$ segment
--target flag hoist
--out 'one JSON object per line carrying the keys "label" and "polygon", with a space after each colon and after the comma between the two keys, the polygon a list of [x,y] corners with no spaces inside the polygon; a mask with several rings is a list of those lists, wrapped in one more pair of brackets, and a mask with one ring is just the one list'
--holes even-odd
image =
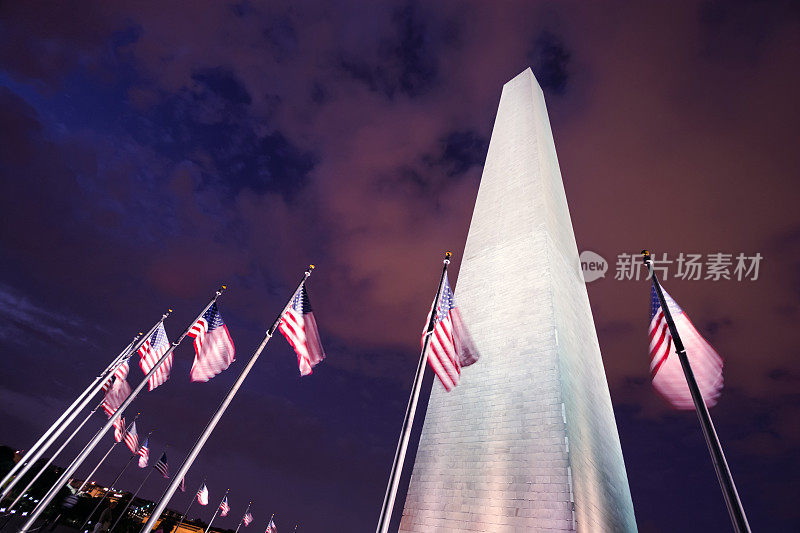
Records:
{"label": "flag hoist", "polygon": [[[95,379],[61,415],[27,452],[23,458],[9,471],[0,483],[0,487],[4,487],[0,497],[0,501],[6,497],[16,484],[38,460],[89,403],[98,391],[100,391],[114,373],[144,341],[140,333],[131,342]],[[166,313],[149,331],[153,331],[170,313]]]}
{"label": "flag hoist", "polygon": [[[208,533],[215,519],[222,509],[222,516],[226,516],[229,509],[227,506],[227,495],[230,489],[226,489],[226,491],[215,512],[208,524],[204,532],[204,533]],[[155,515],[155,511],[151,516]]]}
{"label": "flag hoist", "polygon": [[[663,290],[656,275],[650,253],[646,250],[642,251],[644,265],[648,270],[668,332],[671,341],[683,372],[703,432],[734,529],[738,533],[747,533],[751,531],[740,499],[707,406],[689,359],[692,354],[687,354],[670,309],[680,310]],[[695,362],[700,362],[700,357],[710,357],[706,354],[699,353],[695,355]],[[704,387],[713,394],[718,394],[718,387]],[[680,407],[680,403],[675,403],[675,394],[673,393],[673,404]],[[695,347],[702,347],[702,343],[694,342]],[[654,372],[654,386],[658,375]],[[665,359],[672,354],[668,349]],[[655,318],[661,318],[660,312]]]}
{"label": "flag hoist", "polygon": [[284,319],[287,311],[291,308],[297,297],[304,288],[306,281],[314,269],[315,265],[311,265],[304,273],[300,283],[283,309],[266,333],[263,339],[217,409],[193,447],[158,502],[148,520],[142,529],[140,533],[149,533],[154,527],[159,518],[177,489],[181,479],[185,476],[234,397],[251,370],[260,355]]}
{"label": "flag hoist", "polygon": [[206,478],[204,478],[202,483],[197,492],[192,497],[190,502],[185,511],[182,515],[174,531],[178,532],[187,515],[193,504],[198,499],[201,492],[205,487]]}
{"label": "flag hoist", "polygon": [[[141,391],[148,383],[150,379],[158,370],[160,366],[172,353],[188,333],[189,329],[197,320],[196,318],[152,367],[142,380],[115,412],[111,414],[105,425],[98,432],[71,464],[62,474],[33,510],[29,518],[19,531],[23,533],[27,533],[45,509],[52,501],[58,492],[69,480],[77,469],[96,446],[102,438],[121,416]],[[214,296],[199,315],[198,319],[213,305],[226,288],[224,285],[216,291]],[[138,342],[132,352],[136,353],[146,339],[150,338],[162,319],[143,339]]]}
{"label": "flag hoist", "polygon": [[[167,468],[166,449],[162,455],[161,459],[150,469],[147,474],[129,500],[124,508],[110,528],[108,533],[113,533],[116,527],[125,516],[128,510],[142,488],[154,471],[159,471],[163,477],[167,478],[169,477]],[[140,467],[142,467],[140,461]]]}
{"label": "flag hoist", "polygon": [[[133,460],[141,455],[141,447],[133,445],[134,442],[138,443],[138,439],[134,433],[133,439],[125,440],[131,451],[132,455],[109,486],[107,487],[101,498],[78,530],[79,531],[83,531],[86,526],[105,500],[113,487],[117,483]],[[135,428],[135,421],[129,429],[129,433],[126,434],[126,438]],[[148,435],[145,442],[148,442],[152,431]]]}
{"label": "flag hoist", "polygon": [[105,461],[116,447],[134,426],[136,421],[141,413],[137,413],[130,425],[125,427],[123,418],[118,419],[123,422],[119,430],[115,432],[115,440],[109,449],[96,465],[78,488],[76,492],[77,493],[81,492],[91,479],[99,468]]}
{"label": "flag hoist", "polygon": [[252,522],[253,518],[250,513],[250,509],[253,501],[250,501],[245,512],[236,528],[235,533],[238,533],[243,523],[247,527]]}
{"label": "flag hoist", "polygon": [[377,533],[384,533],[388,531],[408,445],[424,374],[426,359],[446,391],[450,391],[459,384],[461,369],[478,361],[479,355],[455,305],[453,293],[447,275],[447,268],[450,262],[451,252],[447,251],[445,255],[441,277],[421,341],[422,347],[410,396],[377,527]]}

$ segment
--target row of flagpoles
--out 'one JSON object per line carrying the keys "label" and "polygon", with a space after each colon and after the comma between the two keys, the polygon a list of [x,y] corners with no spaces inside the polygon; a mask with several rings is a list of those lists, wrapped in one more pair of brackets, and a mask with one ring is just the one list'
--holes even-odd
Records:
{"label": "row of flagpoles", "polygon": [[[116,479],[118,479],[136,455],[146,464],[147,442],[139,447],[135,424],[138,414],[127,427],[122,416],[147,383],[150,391],[167,381],[172,365],[172,353],[187,335],[194,339],[195,356],[190,379],[201,382],[207,381],[226,369],[234,360],[235,348],[216,304],[226,287],[222,286],[197,317],[171,345],[167,338],[163,323],[172,310],[167,311],[145,335],[140,334],[102,371],[13,467],[0,482],[0,501],[6,498],[17,484],[100,391],[105,393],[104,398],[83,420],[16,498],[9,508],[13,507],[98,409],[102,408],[108,419],[43,496],[19,531],[27,532],[70,479],[109,430],[114,427],[115,442],[87,478],[87,482],[118,443],[124,441],[134,454]],[[187,472],[271,337],[279,329],[296,351],[301,375],[308,375],[324,356],[305,284],[313,269],[313,264],[304,273],[302,280],[281,312],[268,330],[265,337],[233,385],[169,485],[142,531],[150,532],[172,496],[182,482]],[[140,354],[140,366],[145,376],[133,390],[128,384],[129,361],[135,353]]]}
{"label": "row of flagpoles", "polygon": [[[101,406],[109,419],[66,469],[34,509],[19,533],[27,533],[45,509],[111,427],[115,427],[115,445],[122,439],[136,455],[129,439],[135,438],[135,419],[127,429],[121,416],[147,383],[152,390],[167,381],[172,364],[172,352],[187,335],[193,337],[196,355],[191,374],[192,381],[207,381],[227,368],[234,360],[234,345],[215,303],[226,287],[222,286],[191,325],[170,346],[163,325],[169,311],[142,337],[138,336],[115,358],[31,448],[0,483],[0,502],[102,388],[106,398],[89,414],[50,460],[47,467],[93,413]],[[660,285],[648,252],[643,250],[644,262],[652,281],[650,327],[651,376],[655,389],[677,409],[696,409],[735,531],[748,533],[750,529],[729,468],[708,411],[708,406],[714,405],[722,387],[722,360],[697,331],[682,310]],[[447,275],[451,254],[446,252],[437,291],[421,339],[422,347],[377,527],[377,533],[388,532],[427,361],[445,390],[450,391],[460,383],[461,369],[476,362],[479,355],[460,316]],[[171,498],[184,482],[185,476],[275,331],[279,329],[295,350],[301,375],[308,375],[324,356],[305,285],[313,269],[313,264],[304,273],[299,284],[209,421],[161,497],[141,531],[147,533],[153,529]],[[127,384],[128,360],[136,352],[141,354],[140,365],[146,377],[131,391]],[[273,533],[275,523],[271,520],[266,533]],[[687,339],[687,344],[682,343],[681,331]],[[220,505],[227,504],[227,492]]]}

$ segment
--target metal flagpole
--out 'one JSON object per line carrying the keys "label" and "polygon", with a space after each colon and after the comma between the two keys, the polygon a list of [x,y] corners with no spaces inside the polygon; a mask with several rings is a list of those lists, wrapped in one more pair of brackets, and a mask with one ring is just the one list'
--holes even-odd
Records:
{"label": "metal flagpole", "polygon": [[[186,510],[183,514],[179,522],[174,531],[178,533],[180,527],[196,499],[197,499],[197,495],[204,485],[205,485],[206,479],[204,476],[202,483],[191,500],[189,505]],[[153,514],[151,512],[151,517]]]}
{"label": "metal flagpole", "polygon": [[395,456],[376,531],[380,533],[386,533],[389,528],[394,504],[399,484],[415,414],[424,374],[427,350],[434,327],[436,314],[447,269],[450,262],[451,252],[447,251],[444,258],[442,272],[431,313],[415,375],[410,398],[407,407]]}
{"label": "metal flagpole", "polygon": [[[132,345],[138,337],[138,336],[118,355],[112,361],[78,397],[60,416],[31,447],[26,453],[3,478],[0,482],[0,487],[3,487],[25,464],[30,463],[33,456],[58,427],[62,425],[64,421],[76,407],[90,392],[97,383],[102,381],[103,378],[112,367],[128,353]],[[6,495],[8,491],[3,491],[1,499]]]}
{"label": "metal flagpole", "polygon": [[650,274],[673,341],[675,349],[683,370],[712,460],[725,501],[734,529],[738,533],[750,533],[750,528],[742,504],[707,407],[697,383],[678,331],[674,323],[668,306],[665,301],[662,289],[654,270],[651,256],[647,250],[642,251],[644,262]]}
{"label": "metal flagpole", "polygon": [[[73,403],[62,414],[59,418],[34,445],[4,478],[0,485],[3,486],[7,481],[11,480],[5,487],[0,495],[0,500],[6,497],[11,490],[22,477],[38,460],[102,387],[109,374],[115,371],[121,362],[141,344],[144,340],[137,344],[137,339],[141,338],[141,332],[95,379]],[[167,318],[165,314],[161,321]],[[12,481],[11,476],[16,476]],[[154,330],[157,324],[150,330]]]}
{"label": "metal flagpole", "polygon": [[[102,497],[98,503],[89,515],[86,520],[81,526],[78,531],[83,531],[83,529],[88,523],[91,518],[94,514],[99,508],[113,487],[119,480],[130,464],[134,458],[138,457],[138,450],[142,448],[139,446],[136,451],[132,452],[132,456],[128,461],[123,468],[112,482],[106,489]],[[147,436],[148,441],[150,435],[151,437],[153,431],[150,431]]]}
{"label": "metal flagpole", "polygon": [[55,441],[58,437],[87,405],[95,394],[100,391],[110,375],[114,373],[120,365],[127,361],[152,334],[159,325],[168,317],[173,310],[169,309],[144,337],[139,333],[128,346],[106,369],[101,375],[97,377],[91,389],[79,403],[66,418],[63,422],[31,457],[30,461],[19,471],[15,479],[8,484],[0,496],[0,500],[5,497],[22,477]]}
{"label": "metal flagpole", "polygon": [[229,491],[229,489],[227,489],[216,510],[214,514],[208,524],[204,532],[204,533],[208,533],[214,520],[219,512],[221,505],[224,501]]}
{"label": "metal flagpole", "polygon": [[267,533],[272,533],[274,532],[270,531],[270,524],[272,524],[274,519],[274,512],[271,516],[270,520],[268,523],[267,527],[268,529],[264,532]]}
{"label": "metal flagpole", "polygon": [[131,498],[110,529],[108,533],[112,533],[115,528],[125,515],[130,506],[133,502],[136,497],[143,486],[155,469],[154,465],[149,470],[146,476],[139,486],[133,494]]}
{"label": "metal flagpole", "polygon": [[247,514],[248,513],[252,503],[252,501],[251,500],[248,504],[247,508],[235,531],[235,533],[239,533],[238,532],[243,522],[244,518]]}
{"label": "metal flagpole", "polygon": [[163,511],[176,490],[179,483],[191,466],[230,403],[268,342],[281,322],[283,315],[315,267],[314,265],[310,265],[292,296],[267,332],[261,343],[230,389],[227,394],[199,437],[170,484],[162,495],[154,511],[140,533],[149,533],[153,528],[158,517]]}
{"label": "metal flagpole", "polygon": [[100,408],[103,403],[103,399],[92,411],[90,411],[84,419],[66,440],[62,444],[56,452],[49,458],[45,464],[36,474],[6,510],[11,510],[30,489],[37,480],[47,469],[59,455],[99,408]]}
{"label": "metal flagpole", "polygon": [[188,326],[181,335],[152,367],[139,384],[122,404],[111,416],[103,427],[67,469],[34,509],[28,520],[19,531],[19,533],[27,533],[44,510],[54,498],[59,490],[64,486],[75,471],[83,462],[108,430],[112,427],[115,422],[135,399],[148,382],[150,378],[159,368],[164,361],[169,356],[185,337],[190,329],[216,301],[226,287],[223,285],[194,321]]}
{"label": "metal flagpole", "polygon": [[[110,447],[108,451],[101,459],[90,473],[84,480],[75,493],[78,493],[83,490],[86,485],[99,468],[104,462],[113,450],[121,441],[117,441],[115,440],[111,447]],[[124,440],[124,437],[135,422],[140,414],[141,413],[137,413],[137,414],[122,434],[122,440]]]}

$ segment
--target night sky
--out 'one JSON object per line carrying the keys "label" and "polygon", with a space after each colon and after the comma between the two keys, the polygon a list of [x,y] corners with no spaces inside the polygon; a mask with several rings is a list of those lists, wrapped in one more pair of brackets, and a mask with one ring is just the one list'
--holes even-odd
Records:
{"label": "night sky", "polygon": [[[0,5],[0,341],[0,443],[27,448],[105,363],[171,306],[176,312],[164,323],[171,340],[187,327],[221,283],[230,287],[218,303],[237,349],[237,363],[206,385],[188,382],[194,348],[187,340],[177,350],[169,383],[136,399],[140,434],[155,429],[151,442],[155,459],[166,444],[173,472],[310,263],[318,264],[308,286],[328,359],[302,380],[286,339],[274,337],[187,477],[188,494],[177,494],[169,507],[182,510],[205,475],[213,504],[192,513],[207,519],[228,486],[233,511],[216,525],[234,528],[251,498],[256,530],[262,531],[272,512],[282,531],[300,522],[302,531],[372,531],[375,527],[418,355],[420,331],[434,294],[444,249],[454,250],[454,285],[503,82],[531,66],[545,92],[578,246],[607,258],[610,272],[588,287],[641,532],[730,531],[723,501],[695,414],[670,410],[649,385],[647,338],[649,287],[645,280],[614,280],[616,257],[647,247],[657,253],[762,254],[758,280],[665,281],[666,287],[725,360],[725,389],[712,412],[753,531],[792,531],[800,519],[797,480],[800,475],[800,370],[797,329],[800,312],[800,185],[800,11],[793,2],[547,2],[238,2],[5,2]],[[96,479],[108,484],[128,456],[120,449]],[[112,441],[109,436],[78,472],[84,476]],[[157,499],[164,485],[152,477],[141,494]],[[118,488],[134,490],[145,473],[125,476]],[[99,415],[82,434],[83,443],[103,421]]]}

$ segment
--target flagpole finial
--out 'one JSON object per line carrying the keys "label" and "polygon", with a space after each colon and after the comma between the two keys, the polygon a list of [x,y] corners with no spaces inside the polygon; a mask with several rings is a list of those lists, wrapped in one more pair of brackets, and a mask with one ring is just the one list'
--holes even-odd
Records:
{"label": "flagpole finial", "polygon": [[306,278],[310,276],[312,272],[316,267],[314,264],[310,264],[306,270],[305,272],[305,276]]}
{"label": "flagpole finial", "polygon": [[645,261],[651,260],[650,259],[650,252],[647,250],[645,249],[641,251],[641,253]]}

